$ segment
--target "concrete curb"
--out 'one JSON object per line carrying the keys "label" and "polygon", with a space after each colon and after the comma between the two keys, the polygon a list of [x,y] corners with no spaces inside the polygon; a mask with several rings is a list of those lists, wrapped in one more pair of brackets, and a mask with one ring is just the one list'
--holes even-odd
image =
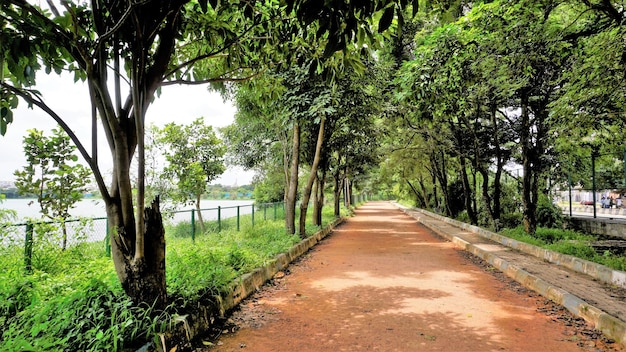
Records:
{"label": "concrete curb", "polygon": [[342,217],[337,219],[321,230],[297,243],[286,252],[278,255],[265,265],[239,277],[232,283],[228,292],[215,298],[218,304],[218,308],[199,305],[194,313],[172,318],[173,327],[167,332],[159,335],[161,344],[157,345],[150,343],[141,348],[137,352],[158,351],[170,351],[174,348],[180,348],[189,347],[192,341],[207,331],[219,318],[223,317],[225,313],[234,308],[244,299],[255,292],[278,272],[284,269],[293,261],[305,253],[332,232],[334,228],[346,220]]}
{"label": "concrete curb", "polygon": [[[504,245],[535,256],[541,259],[551,258],[550,262],[558,265],[562,265],[559,257],[570,257],[513,240],[486,230],[419,209],[409,209],[400,205],[396,204],[402,211],[411,216],[440,236],[447,239],[463,249],[484,260],[522,285],[563,306],[573,314],[585,320],[607,336],[626,346],[626,323],[588,303],[576,296],[539,278],[519,267],[456,236],[451,235],[426,221],[424,222],[416,212],[438,219],[455,226],[478,234],[484,237]],[[606,279],[606,272],[610,269],[600,265],[574,258],[578,260],[565,260],[564,262],[578,269],[572,269],[581,272],[587,268],[591,268],[590,272]],[[587,263],[594,265],[582,265]]]}

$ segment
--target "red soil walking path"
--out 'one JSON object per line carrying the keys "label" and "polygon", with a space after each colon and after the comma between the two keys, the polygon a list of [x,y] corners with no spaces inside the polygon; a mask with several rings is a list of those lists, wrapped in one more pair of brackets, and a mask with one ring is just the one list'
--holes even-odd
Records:
{"label": "red soil walking path", "polygon": [[300,351],[552,351],[622,351],[619,345],[609,343],[563,310],[506,278],[488,266],[435,235],[389,203],[371,202],[359,208],[355,217],[349,219],[284,273],[279,273],[269,285],[243,303],[229,320],[239,328],[234,333],[224,332],[208,351],[215,352],[240,351]]}

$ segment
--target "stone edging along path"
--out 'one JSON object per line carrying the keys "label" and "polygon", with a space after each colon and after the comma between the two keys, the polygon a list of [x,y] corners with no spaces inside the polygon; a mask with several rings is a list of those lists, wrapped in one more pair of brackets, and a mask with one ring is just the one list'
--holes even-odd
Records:
{"label": "stone edging along path", "polygon": [[626,322],[619,319],[593,306],[574,295],[539,278],[520,267],[474,245],[461,238],[440,229],[435,224],[423,221],[414,213],[420,213],[428,217],[441,221],[465,231],[469,231],[489,240],[496,242],[508,247],[534,256],[540,259],[590,276],[594,279],[612,285],[626,287],[626,272],[614,270],[605,266],[568,255],[562,254],[502,236],[487,230],[420,209],[410,209],[398,204],[393,203],[399,208],[439,235],[449,240],[465,250],[486,261],[516,281],[561,305],[577,316],[581,317],[608,336],[626,346]]}
{"label": "stone edging along path", "polygon": [[137,352],[168,351],[189,347],[194,339],[209,330],[218,318],[223,317],[225,313],[234,308],[244,299],[256,291],[277,273],[285,268],[293,261],[302,255],[324,238],[337,226],[346,220],[342,217],[335,220],[321,230],[297,243],[286,252],[279,254],[267,264],[239,277],[232,282],[228,293],[216,298],[218,307],[197,306],[195,313],[174,317],[174,327],[169,331],[159,335],[161,345],[157,346],[153,343],[149,343],[140,348]]}

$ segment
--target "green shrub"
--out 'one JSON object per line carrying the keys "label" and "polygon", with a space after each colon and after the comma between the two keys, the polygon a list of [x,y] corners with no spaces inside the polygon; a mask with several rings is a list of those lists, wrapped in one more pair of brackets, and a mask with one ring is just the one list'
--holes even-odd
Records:
{"label": "green shrub", "polygon": [[523,214],[519,212],[506,212],[501,214],[500,219],[500,223],[503,228],[515,228],[521,225],[522,223],[523,218]]}
{"label": "green shrub", "polygon": [[538,227],[558,228],[562,228],[562,211],[545,196],[541,195],[539,199],[537,206],[537,221]]}
{"label": "green shrub", "polygon": [[[269,261],[277,254],[285,251],[300,240],[299,235],[285,235],[283,207],[277,207],[278,220],[273,220],[273,208],[268,209],[266,221],[258,214],[253,228],[250,214],[241,218],[241,232],[236,232],[236,218],[222,220],[222,232],[198,233],[194,243],[190,237],[190,222],[167,227],[167,276],[168,294],[176,306],[169,307],[165,312],[153,310],[149,307],[133,305],[123,292],[111,260],[104,255],[104,247],[101,242],[80,244],[61,251],[52,236],[36,235],[33,258],[34,266],[32,276],[23,274],[23,242],[0,247],[0,324],[3,328],[0,337],[0,351],[119,351],[125,348],[135,348],[166,328],[175,309],[187,310],[204,303],[214,295],[223,293],[237,276]],[[326,224],[334,220],[332,207],[325,207],[322,222]],[[315,228],[308,220],[306,233],[312,233]],[[41,226],[41,235],[46,233]]]}
{"label": "green shrub", "polygon": [[[169,237],[178,238],[192,238],[192,226],[190,221],[182,221],[172,225],[166,225],[165,228],[166,235]],[[199,232],[199,227],[195,230]]]}
{"label": "green shrub", "polygon": [[29,350],[38,351],[120,351],[130,341],[139,341],[157,332],[164,331],[168,320],[157,314],[149,307],[135,307],[126,295],[119,291],[113,292],[105,282],[93,279],[64,295],[52,297],[43,304],[36,304],[22,311],[9,321],[0,344],[0,349],[7,351]]}
{"label": "green shrub", "polygon": [[537,228],[535,235],[533,236],[526,234],[522,226],[512,229],[506,229],[500,232],[504,236],[560,253],[569,255],[603,265],[616,270],[626,271],[626,257],[614,254],[607,251],[601,255],[596,252],[589,242],[593,240],[593,236],[583,234],[575,231],[558,229],[542,228]]}

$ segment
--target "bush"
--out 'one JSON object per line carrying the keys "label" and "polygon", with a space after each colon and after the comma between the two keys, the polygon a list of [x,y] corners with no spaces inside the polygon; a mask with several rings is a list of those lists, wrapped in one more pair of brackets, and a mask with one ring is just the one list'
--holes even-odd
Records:
{"label": "bush", "polygon": [[[271,260],[277,254],[285,251],[300,240],[299,235],[285,235],[283,216],[273,221],[273,211],[266,221],[259,215],[253,228],[250,215],[242,217],[242,232],[236,232],[236,219],[225,219],[222,223],[223,232],[198,234],[194,243],[189,237],[190,223],[167,227],[167,276],[168,294],[174,303],[164,311],[156,311],[150,307],[134,305],[123,292],[111,260],[104,255],[104,247],[101,242],[85,243],[61,251],[42,239],[36,237],[36,264],[31,275],[23,274],[23,242],[0,247],[0,323],[2,327],[0,338],[0,351],[118,351],[129,348],[136,348],[167,328],[171,315],[192,309],[213,300],[213,295],[225,292],[236,277]],[[334,219],[332,207],[324,207],[323,223],[327,224]],[[315,227],[307,223],[309,231]],[[283,214],[281,206],[276,212]]]}
{"label": "bush", "polygon": [[537,219],[538,227],[558,228],[562,228],[562,211],[555,205],[545,196],[541,196],[538,203],[537,208]]}
{"label": "bush", "polygon": [[523,214],[519,212],[511,212],[509,213],[502,213],[500,217],[500,223],[503,228],[515,228],[521,225],[522,223],[523,218]]}
{"label": "bush", "polygon": [[[166,224],[165,229],[167,236],[170,236],[174,238],[192,238],[192,226],[190,221],[182,221],[172,225]],[[199,227],[195,230],[199,231]]]}

